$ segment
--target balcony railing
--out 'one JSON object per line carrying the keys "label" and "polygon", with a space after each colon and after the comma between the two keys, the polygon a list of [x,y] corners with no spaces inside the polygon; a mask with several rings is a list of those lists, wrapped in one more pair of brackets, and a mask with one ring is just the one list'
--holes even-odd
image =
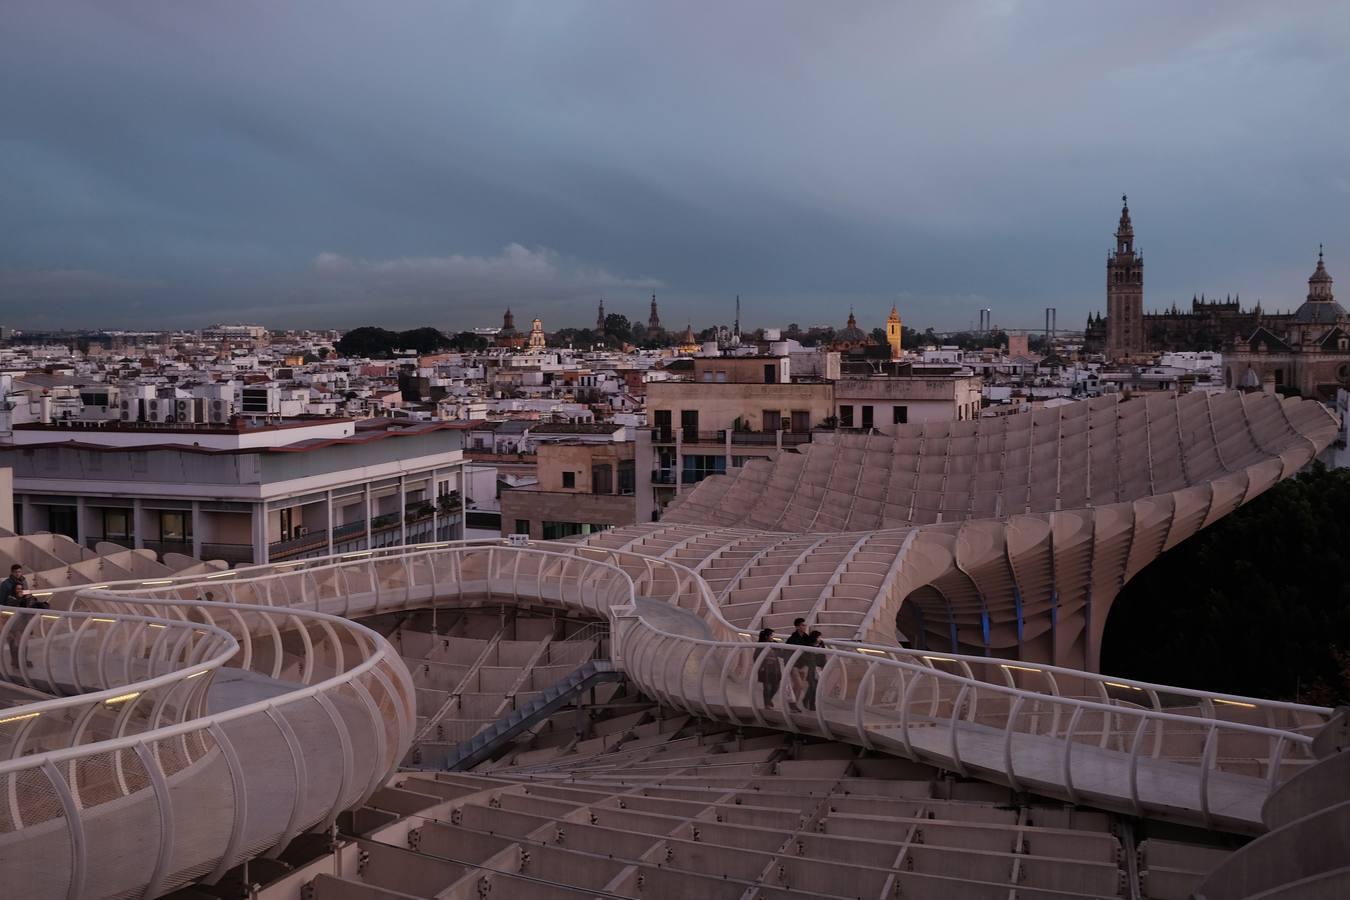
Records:
{"label": "balcony railing", "polygon": [[205,543],[201,545],[202,550],[200,558],[204,560],[222,560],[232,565],[248,565],[255,562],[252,545],[244,544]]}
{"label": "balcony railing", "polygon": [[194,556],[194,541],[190,540],[175,540],[143,541],[143,547],[154,551],[162,557],[165,553],[172,553],[190,556]]}
{"label": "balcony railing", "polygon": [[653,469],[651,476],[651,480],[653,484],[664,485],[672,485],[676,484],[676,473],[674,469]]}
{"label": "balcony railing", "polygon": [[[680,429],[678,433],[681,444],[709,444],[726,445],[729,436],[732,445],[777,447],[781,441],[782,446],[795,446],[812,441],[812,432],[772,431],[699,431],[695,429]],[[676,430],[652,428],[651,432],[653,444],[676,444]]]}
{"label": "balcony railing", "polygon": [[736,445],[759,446],[777,446],[778,432],[732,431],[731,436],[731,444]]}
{"label": "balcony railing", "polygon": [[135,539],[133,535],[122,535],[120,536],[87,536],[85,540],[85,545],[90,549],[95,549],[98,544],[103,543],[113,543],[128,548],[133,548]]}
{"label": "balcony railing", "polygon": [[427,516],[408,521],[406,525],[406,533],[397,515],[387,514],[371,520],[370,541],[366,539],[366,520],[347,523],[332,529],[332,548],[330,552],[328,533],[325,529],[314,530],[305,535],[269,544],[268,561],[279,561],[324,556],[329,554],[428,542],[459,539],[460,516],[457,512],[449,515],[439,514],[434,518]]}

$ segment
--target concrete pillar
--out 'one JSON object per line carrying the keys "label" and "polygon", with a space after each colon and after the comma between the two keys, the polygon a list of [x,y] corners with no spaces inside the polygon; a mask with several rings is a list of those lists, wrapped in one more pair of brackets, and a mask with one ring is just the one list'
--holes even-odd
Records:
{"label": "concrete pillar", "polygon": [[268,511],[266,501],[253,505],[252,528],[253,557],[256,564],[263,564],[268,562]]}
{"label": "concrete pillar", "polygon": [[430,486],[428,493],[432,511],[431,521],[432,525],[432,541],[439,541],[439,500],[440,496],[439,475],[439,470],[433,468],[429,474]]}
{"label": "concrete pillar", "polygon": [[674,458],[672,464],[674,468],[675,484],[677,494],[682,493],[684,486],[682,476],[682,429],[674,432],[675,443],[674,448]]}
{"label": "concrete pillar", "polygon": [[203,528],[201,504],[200,501],[193,500],[192,505],[191,517],[192,527],[192,554],[194,558],[201,559],[203,554],[202,549],[203,540],[202,538]]}
{"label": "concrete pillar", "polygon": [[406,499],[406,475],[400,475],[398,485],[399,497],[400,545],[406,545],[408,542],[408,534],[406,514],[407,510]]}
{"label": "concrete pillar", "polygon": [[330,488],[326,493],[327,550],[329,555],[334,554],[334,526],[333,492]]}
{"label": "concrete pillar", "polygon": [[87,514],[87,500],[83,495],[76,497],[77,527],[76,541],[82,547],[86,546],[87,536],[86,516]]}
{"label": "concrete pillar", "polygon": [[366,544],[364,549],[371,549],[372,541],[372,532],[371,521],[372,517],[371,500],[371,493],[370,482],[368,481],[363,485],[364,493],[365,525]]}
{"label": "concrete pillar", "polygon": [[34,518],[33,503],[28,495],[24,495],[20,501],[20,514],[22,521],[14,523],[16,534],[30,534],[34,533],[33,525],[35,520]]}
{"label": "concrete pillar", "polygon": [[142,515],[141,498],[133,498],[132,514],[131,518],[133,535],[133,545],[134,549],[142,549],[144,546],[144,524],[142,521]]}

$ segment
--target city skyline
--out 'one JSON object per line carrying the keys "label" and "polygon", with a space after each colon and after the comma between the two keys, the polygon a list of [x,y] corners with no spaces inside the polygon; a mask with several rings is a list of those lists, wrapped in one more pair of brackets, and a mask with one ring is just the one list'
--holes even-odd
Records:
{"label": "city skyline", "polygon": [[1350,25],[1332,3],[1273,10],[1261,4],[1138,5],[1127,22],[1072,5],[964,4],[924,10],[865,4],[840,11],[780,4],[687,12],[644,8],[400,5],[395,16],[365,5],[186,7],[82,4],[77,15],[22,1],[7,10],[9,45],[0,62],[12,109],[0,149],[6,243],[0,250],[0,297],[14,326],[188,327],[228,316],[283,327],[490,325],[513,303],[557,326],[586,326],[600,296],[612,310],[638,313],[655,290],[671,323],[721,321],[738,293],[750,322],[841,321],[847,308],[887,310],[894,302],[917,328],[963,329],[987,306],[1005,327],[1035,326],[1050,305],[1067,328],[1104,309],[1101,288],[1118,195],[1129,193],[1150,276],[1143,306],[1157,310],[1201,292],[1292,310],[1318,243],[1333,270],[1350,255],[1350,175],[1339,152],[1350,126],[1329,112],[1350,99]]}

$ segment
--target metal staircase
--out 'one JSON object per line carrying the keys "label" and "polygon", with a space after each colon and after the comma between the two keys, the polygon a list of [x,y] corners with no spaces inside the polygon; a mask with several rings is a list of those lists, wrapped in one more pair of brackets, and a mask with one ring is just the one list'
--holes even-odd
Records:
{"label": "metal staircase", "polygon": [[573,701],[581,693],[599,683],[619,681],[625,677],[610,660],[597,660],[586,662],[560,681],[543,690],[536,698],[514,710],[511,714],[495,722],[468,740],[460,743],[438,760],[424,760],[418,765],[409,768],[455,771],[468,770],[491,757],[493,753],[532,726],[544,720]]}

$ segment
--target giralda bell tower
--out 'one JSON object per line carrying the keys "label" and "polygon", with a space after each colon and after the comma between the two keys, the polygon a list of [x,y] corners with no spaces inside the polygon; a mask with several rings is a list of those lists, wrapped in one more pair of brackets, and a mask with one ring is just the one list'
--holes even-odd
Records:
{"label": "giralda bell tower", "polygon": [[1107,321],[1106,352],[1108,359],[1116,360],[1141,354],[1144,349],[1143,316],[1143,261],[1141,253],[1136,253],[1134,246],[1134,234],[1126,198],[1123,194],[1122,201],[1123,206],[1116,235],[1116,249],[1107,259]]}

